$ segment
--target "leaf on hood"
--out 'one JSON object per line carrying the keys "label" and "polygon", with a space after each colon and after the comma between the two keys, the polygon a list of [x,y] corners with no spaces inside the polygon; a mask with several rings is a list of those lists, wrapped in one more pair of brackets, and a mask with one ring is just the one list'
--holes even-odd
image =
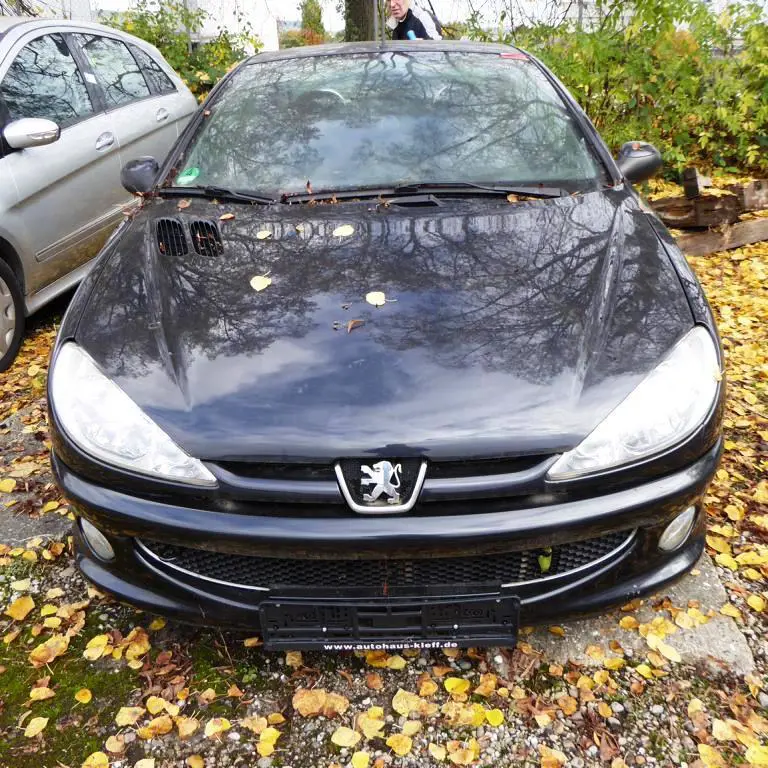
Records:
{"label": "leaf on hood", "polygon": [[332,233],[334,237],[346,237],[351,236],[354,232],[354,226],[347,224],[341,225],[335,228]]}
{"label": "leaf on hood", "polygon": [[273,233],[269,230],[261,230],[256,233],[257,240],[264,240],[272,237]]}
{"label": "leaf on hood", "polygon": [[365,298],[366,302],[376,307],[383,306],[387,301],[386,297],[384,293],[380,291],[374,291],[366,294]]}
{"label": "leaf on hood", "polygon": [[228,212],[223,214],[219,217],[220,222],[221,221],[227,221],[231,220],[235,218],[235,214],[230,212]]}
{"label": "leaf on hood", "polygon": [[[351,333],[353,329],[363,326],[365,323],[365,321],[360,319],[353,319],[348,322],[346,327],[347,329],[347,333]],[[390,659],[388,662],[388,667],[393,668],[389,663]],[[395,658],[394,656],[390,658]]]}
{"label": "leaf on hood", "polygon": [[250,284],[253,289],[258,292],[262,291],[272,284],[272,279],[265,275],[261,275],[259,276],[255,276],[250,280]]}
{"label": "leaf on hood", "polygon": [[180,200],[177,207],[179,210],[183,210],[190,207],[191,203],[191,200],[187,199],[183,199],[181,200]]}

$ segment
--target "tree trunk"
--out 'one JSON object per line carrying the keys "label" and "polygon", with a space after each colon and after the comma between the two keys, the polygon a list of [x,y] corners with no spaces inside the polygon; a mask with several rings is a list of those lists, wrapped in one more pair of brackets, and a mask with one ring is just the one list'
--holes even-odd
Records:
{"label": "tree trunk", "polygon": [[363,41],[375,39],[375,18],[377,11],[377,0],[345,0],[345,41]]}

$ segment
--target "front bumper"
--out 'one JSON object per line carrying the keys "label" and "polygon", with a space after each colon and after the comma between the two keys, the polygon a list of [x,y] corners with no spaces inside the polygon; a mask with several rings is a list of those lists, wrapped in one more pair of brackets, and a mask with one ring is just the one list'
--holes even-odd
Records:
{"label": "front bumper", "polygon": [[[476,589],[457,584],[451,592],[431,590],[427,583],[419,594],[392,595],[317,589],[303,595],[295,590],[244,588],[166,569],[146,553],[139,541],[146,539],[178,546],[265,557],[350,560],[487,556],[494,553],[555,546],[620,532],[627,533],[627,543],[610,558],[559,576],[482,590],[482,597],[514,599],[520,623],[546,623],[595,613],[660,589],[692,568],[704,547],[704,520],[701,511],[686,544],[671,554],[658,549],[658,538],[668,523],[689,506],[697,506],[718,464],[721,442],[684,469],[625,490],[531,509],[465,515],[298,519],[217,512],[136,497],[105,488],[76,475],[54,455],[53,466],[57,480],[78,513],[105,532],[117,554],[113,561],[101,561],[90,549],[80,533],[77,537],[77,562],[86,577],[102,589],[145,610],[188,622],[260,632],[263,627],[264,607],[278,598],[284,603],[302,605],[309,597],[318,605],[384,606],[388,612],[409,600],[436,605],[449,601],[461,605],[481,596]],[[471,636],[471,631],[460,644],[503,644],[504,634]],[[329,647],[320,631],[311,643],[297,643],[295,647]]]}

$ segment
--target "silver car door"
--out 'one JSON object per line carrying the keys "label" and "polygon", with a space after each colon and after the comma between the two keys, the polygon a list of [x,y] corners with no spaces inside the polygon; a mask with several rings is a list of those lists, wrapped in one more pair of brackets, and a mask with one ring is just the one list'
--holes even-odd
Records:
{"label": "silver car door", "polygon": [[[156,114],[156,120],[162,120],[167,113],[169,122],[173,127],[172,135],[174,140],[182,131],[197,108],[198,102],[176,74],[169,70],[167,63],[158,61],[159,54],[142,48],[134,44],[129,44],[130,49],[139,64],[152,91],[163,97],[162,105]],[[161,161],[161,156],[156,158]]]}
{"label": "silver car door", "polygon": [[110,117],[120,148],[121,161],[123,165],[130,159],[143,155],[152,155],[159,159],[164,158],[176,137],[175,121],[171,114],[172,106],[164,96],[153,94],[135,58],[124,42],[115,38],[89,33],[82,33],[75,36],[95,76],[104,90]]}
{"label": "silver car door", "polygon": [[34,293],[92,258],[121,216],[121,203],[127,196],[119,182],[120,168],[118,144],[107,115],[101,112],[97,91],[89,89],[63,34],[52,33],[21,41],[18,50],[4,60],[0,70],[0,94],[12,120],[24,117],[43,117],[56,121],[62,129],[60,139],[52,144],[10,152],[3,160],[3,171],[13,179],[17,192],[15,204],[5,213],[4,226],[26,244],[26,252],[34,254],[37,263],[27,264],[26,295]]}

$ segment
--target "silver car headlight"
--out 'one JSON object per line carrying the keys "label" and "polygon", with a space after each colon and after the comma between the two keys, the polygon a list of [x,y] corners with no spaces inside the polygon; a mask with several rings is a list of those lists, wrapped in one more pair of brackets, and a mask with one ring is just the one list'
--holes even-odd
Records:
{"label": "silver car headlight", "polygon": [[102,373],[90,356],[75,343],[66,343],[59,351],[53,366],[50,389],[51,400],[61,425],[71,439],[84,451],[109,464],[153,477],[202,486],[216,486],[216,479],[201,461],[188,455],[164,432],[113,382]]}
{"label": "silver car headlight", "polygon": [[713,338],[705,328],[697,326],[684,336],[657,367],[577,446],[560,457],[548,472],[547,480],[566,480],[601,472],[638,461],[659,453],[689,437],[703,422],[713,406],[721,377],[717,351]]}

